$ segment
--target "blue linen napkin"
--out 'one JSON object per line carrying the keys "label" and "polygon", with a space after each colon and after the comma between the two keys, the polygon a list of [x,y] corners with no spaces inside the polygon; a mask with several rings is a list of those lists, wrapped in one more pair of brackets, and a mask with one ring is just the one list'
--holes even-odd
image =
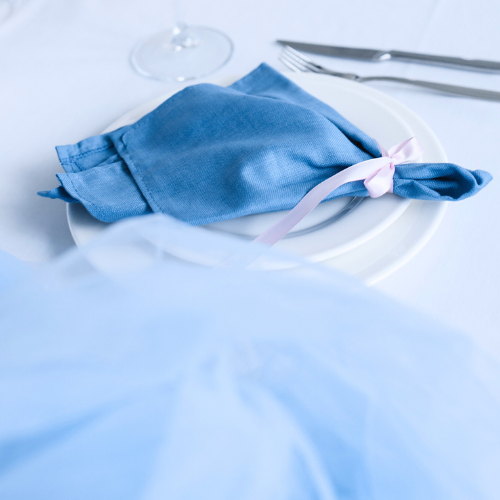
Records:
{"label": "blue linen napkin", "polygon": [[[56,175],[62,185],[50,191],[38,192],[42,196],[83,203],[92,216],[105,222],[113,222],[124,218],[159,211],[196,226],[251,214],[291,209],[316,185],[345,168],[362,161],[381,156],[377,143],[329,106],[309,94],[266,64],[262,65],[228,88],[210,84],[200,84],[185,88],[134,124],[103,135],[88,138],[76,144],[56,148],[65,173]],[[480,170],[471,171],[449,163],[434,164],[408,164],[396,166],[393,192],[403,197],[430,200],[460,200],[475,194],[491,181],[491,174]],[[347,196],[369,196],[362,180],[342,185],[325,199]]]}

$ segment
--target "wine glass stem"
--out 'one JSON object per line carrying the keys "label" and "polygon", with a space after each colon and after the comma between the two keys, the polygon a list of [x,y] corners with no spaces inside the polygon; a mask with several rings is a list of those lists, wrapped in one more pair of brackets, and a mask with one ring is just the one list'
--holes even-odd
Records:
{"label": "wine glass stem", "polygon": [[188,48],[193,48],[197,46],[199,42],[198,39],[188,32],[186,23],[182,20],[184,19],[181,6],[181,0],[171,0],[172,11],[173,13],[174,25],[172,31],[172,38],[170,43],[174,47],[176,51]]}
{"label": "wine glass stem", "polygon": [[181,4],[180,0],[171,0],[171,6],[173,17],[173,29],[174,37],[183,32],[186,28],[186,24],[184,21],[184,17],[182,11]]}

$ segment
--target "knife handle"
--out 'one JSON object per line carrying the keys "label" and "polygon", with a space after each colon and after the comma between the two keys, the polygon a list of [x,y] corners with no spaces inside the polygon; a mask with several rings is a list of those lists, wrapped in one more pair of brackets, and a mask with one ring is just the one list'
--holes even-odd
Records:
{"label": "knife handle", "polygon": [[479,60],[467,59],[463,58],[433,55],[399,51],[393,50],[388,53],[392,59],[406,60],[428,64],[428,63],[440,65],[452,66],[465,69],[489,71],[500,71],[500,62]]}
{"label": "knife handle", "polygon": [[435,90],[447,93],[465,96],[483,100],[500,101],[500,92],[479,89],[433,82],[394,77],[374,76],[376,77],[361,77],[355,80],[360,83],[371,81],[387,81],[408,84]]}

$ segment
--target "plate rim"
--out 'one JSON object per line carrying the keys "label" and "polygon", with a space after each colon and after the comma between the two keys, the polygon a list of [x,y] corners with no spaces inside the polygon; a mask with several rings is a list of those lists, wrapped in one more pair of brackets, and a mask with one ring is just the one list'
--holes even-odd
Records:
{"label": "plate rim", "polygon": [[[444,216],[447,206],[447,202],[432,202],[432,209],[429,205],[426,216],[427,226],[402,253],[394,258],[390,264],[383,264],[381,269],[358,273],[354,273],[355,276],[361,275],[362,279],[369,285],[373,285],[398,270],[410,260],[426,245],[438,228]],[[300,75],[307,75],[307,78],[314,79],[334,78],[338,84],[348,87],[352,85],[360,85],[366,94],[381,102],[398,115],[403,114],[403,122],[409,119],[418,125],[431,139],[442,157],[442,161],[447,161],[447,156],[438,138],[425,121],[409,108],[400,102],[388,95],[362,84],[335,77],[311,73],[300,73]],[[125,113],[104,130],[105,132],[115,129],[111,126],[133,113],[139,108],[158,101],[163,98],[167,98],[173,94],[169,93],[146,101]],[[68,226],[76,245],[80,246],[87,242],[81,242],[73,227],[70,213],[72,204],[67,204],[66,210]],[[401,214],[402,218],[409,209],[416,209],[418,204],[427,203],[421,200],[411,200],[405,211]],[[367,239],[355,248],[349,249],[342,254],[347,255],[352,251],[369,244],[372,239]],[[314,259],[307,259],[329,266],[332,258]],[[237,78],[226,78],[218,80],[219,84],[226,85],[232,82]],[[391,223],[373,237],[383,237]],[[296,76],[298,73],[283,71],[284,76],[292,75]]]}
{"label": "plate rim", "polygon": [[[309,246],[304,239],[312,235],[303,235],[300,241],[296,240],[287,242],[290,246],[299,241],[296,249],[288,247],[280,249],[295,252],[300,256],[312,262],[321,262],[351,250],[365,243],[385,230],[399,218],[409,206],[410,200],[397,197],[397,201],[387,202],[392,204],[389,213],[385,208],[383,217],[373,223],[356,234],[346,241],[334,241],[332,246],[327,248],[313,239]],[[405,129],[405,133],[412,133],[411,127],[392,110],[390,105],[381,101],[378,97],[378,93],[370,93],[366,86],[343,79],[334,78],[334,86],[347,93],[348,98],[355,100],[357,96],[363,97],[367,102],[379,107],[379,111],[387,111],[387,117]],[[146,101],[125,112],[104,129],[103,133],[109,132],[136,120],[138,115],[155,108],[167,99],[182,89],[176,89]],[[79,235],[79,231],[75,224],[81,217],[75,217],[76,221],[72,220],[73,206],[68,204],[67,211],[67,218],[71,234],[78,247],[90,240],[85,236],[83,240]],[[317,81],[323,85],[327,82],[331,82],[331,78],[325,79],[323,75],[317,75],[310,73],[282,72],[300,86],[300,80],[314,81],[316,77],[320,77]],[[322,235],[327,240],[332,237],[331,229],[338,226],[338,223],[321,229]],[[218,80],[218,85],[228,85],[242,77],[234,76]],[[361,207],[361,210],[366,212],[366,207]]]}

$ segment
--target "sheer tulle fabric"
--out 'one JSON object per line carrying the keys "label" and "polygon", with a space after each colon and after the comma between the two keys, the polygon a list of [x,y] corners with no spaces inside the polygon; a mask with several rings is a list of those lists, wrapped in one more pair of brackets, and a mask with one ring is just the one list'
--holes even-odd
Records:
{"label": "sheer tulle fabric", "polygon": [[[117,223],[90,246],[70,252],[32,276],[22,270],[15,285],[9,261],[0,260],[0,275],[11,274],[0,300],[0,498],[49,500],[276,499],[497,499],[500,489],[497,465],[500,461],[499,408],[500,369],[496,363],[464,336],[444,329],[346,276],[320,266],[309,265],[290,256],[187,226],[159,214]],[[295,263],[294,270],[275,272],[257,270],[260,254],[269,261]]]}

